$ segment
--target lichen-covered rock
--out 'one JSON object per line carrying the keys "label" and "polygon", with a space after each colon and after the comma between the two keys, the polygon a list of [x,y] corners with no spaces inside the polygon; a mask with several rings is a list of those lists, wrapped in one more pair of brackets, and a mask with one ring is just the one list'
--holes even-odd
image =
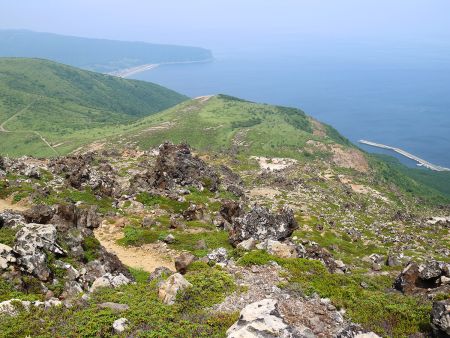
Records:
{"label": "lichen-covered rock", "polygon": [[185,279],[180,273],[175,273],[169,277],[166,281],[161,284],[158,291],[158,295],[161,300],[166,304],[170,305],[174,304],[177,296],[178,292],[187,289],[193,285]]}
{"label": "lichen-covered rock", "polygon": [[129,310],[129,306],[127,304],[123,304],[111,302],[107,302],[99,304],[98,303],[98,307],[103,309],[108,308],[106,309],[110,309],[115,312],[123,312]]}
{"label": "lichen-covered rock", "polygon": [[427,280],[436,279],[441,276],[442,273],[440,264],[436,261],[431,261],[426,264],[419,273],[419,277],[423,280]]}
{"label": "lichen-covered rock", "polygon": [[437,337],[450,337],[450,299],[446,299],[448,300],[438,301],[433,303],[431,314],[431,324],[434,332]]}
{"label": "lichen-covered rock", "polygon": [[236,323],[227,330],[227,338],[253,338],[262,337],[273,338],[277,337],[284,338],[289,338],[300,337],[294,331],[294,329],[284,322],[277,308],[277,300],[273,299],[265,299],[248,305],[241,311],[239,319]]}
{"label": "lichen-covered rock", "polygon": [[276,215],[272,214],[269,210],[259,205],[255,205],[250,212],[242,217],[238,217],[233,219],[232,229],[230,235],[230,241],[234,246],[247,239],[252,238],[261,241],[268,239],[277,240],[281,240],[291,236],[292,233],[298,226],[293,213],[292,209],[285,207]]}
{"label": "lichen-covered rock", "polygon": [[46,263],[47,259],[47,252],[51,252],[58,255],[65,255],[66,253],[60,245],[56,242],[57,238],[57,234],[56,227],[51,224],[38,224],[30,223],[22,227],[17,233],[14,247],[14,251],[18,253],[18,263],[23,270],[35,276],[44,281],[48,280],[51,272]]}

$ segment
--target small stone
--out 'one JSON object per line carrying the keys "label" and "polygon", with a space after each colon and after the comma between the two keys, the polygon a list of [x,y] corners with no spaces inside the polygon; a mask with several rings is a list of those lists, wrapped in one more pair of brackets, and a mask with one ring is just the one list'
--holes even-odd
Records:
{"label": "small stone", "polygon": [[124,318],[119,318],[113,322],[113,328],[115,332],[115,333],[119,334],[124,332],[128,327],[128,319]]}
{"label": "small stone", "polygon": [[255,248],[257,241],[253,238],[252,237],[248,239],[243,241],[238,244],[237,243],[237,248],[242,250],[249,251]]}
{"label": "small stone", "polygon": [[171,244],[175,242],[175,237],[171,234],[167,235],[163,240],[163,242],[168,243],[166,244]]}
{"label": "small stone", "polygon": [[398,257],[392,255],[388,255],[386,262],[386,265],[392,267],[401,266],[401,263]]}
{"label": "small stone", "polygon": [[217,263],[226,263],[227,261],[228,253],[226,249],[221,247],[214,250],[210,253],[207,256],[210,261],[213,261]]}
{"label": "small stone", "polygon": [[382,269],[381,265],[379,263],[375,263],[375,261],[372,265],[372,270],[375,271],[381,271]]}
{"label": "small stone", "polygon": [[362,288],[366,289],[370,286],[365,282],[363,280],[360,284],[360,285]]}
{"label": "small stone", "polygon": [[142,226],[146,227],[150,227],[154,225],[155,225],[155,221],[152,217],[146,216],[145,216],[142,221]]}
{"label": "small stone", "polygon": [[175,259],[175,265],[176,271],[184,275],[187,271],[188,266],[193,263],[196,259],[196,258],[193,254],[189,253],[183,253]]}

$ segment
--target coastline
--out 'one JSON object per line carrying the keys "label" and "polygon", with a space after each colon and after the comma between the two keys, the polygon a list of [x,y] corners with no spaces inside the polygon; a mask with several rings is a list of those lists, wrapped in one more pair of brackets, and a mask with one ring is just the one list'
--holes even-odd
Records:
{"label": "coastline", "polygon": [[151,64],[145,64],[137,66],[119,70],[107,73],[109,75],[118,77],[122,78],[126,78],[133,75],[154,69],[160,66],[165,65],[186,64],[203,63],[210,62],[214,60],[213,58],[209,59],[194,61],[187,61],[171,62],[167,62]]}

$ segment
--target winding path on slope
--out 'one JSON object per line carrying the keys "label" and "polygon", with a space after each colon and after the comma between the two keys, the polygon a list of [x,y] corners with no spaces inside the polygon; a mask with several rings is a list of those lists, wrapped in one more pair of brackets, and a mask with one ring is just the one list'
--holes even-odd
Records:
{"label": "winding path on slope", "polygon": [[[0,124],[0,132],[7,133],[20,132],[24,132],[22,131],[13,131],[7,130],[4,125],[27,110],[35,103],[36,103],[37,99],[36,99],[25,107],[20,110],[11,116]],[[38,132],[36,131],[30,131],[30,133],[32,133],[39,137],[43,143],[49,147],[56,155],[60,155],[59,154],[55,148]],[[29,131],[24,131],[27,132]]]}
{"label": "winding path on slope", "polygon": [[5,128],[5,124],[7,123],[30,108],[30,107],[37,101],[35,100],[33,101],[25,107],[20,110],[8,118],[0,124],[0,132],[4,132],[6,133],[13,132],[6,129]]}

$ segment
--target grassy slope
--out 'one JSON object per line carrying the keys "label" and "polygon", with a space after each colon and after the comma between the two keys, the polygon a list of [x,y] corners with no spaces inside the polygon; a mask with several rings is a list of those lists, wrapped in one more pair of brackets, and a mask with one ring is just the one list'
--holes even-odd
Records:
{"label": "grassy slope", "polygon": [[56,149],[60,153],[65,153],[84,143],[116,132],[117,128],[137,119],[157,112],[184,101],[186,97],[168,89],[147,82],[127,80],[81,70],[49,61],[36,59],[0,58],[0,124],[4,122],[4,128],[12,133],[0,133],[0,153],[14,155],[32,154],[38,156],[51,156],[55,152],[41,140],[41,135],[52,144],[65,143]]}
{"label": "grassy slope", "polygon": [[308,156],[300,151],[309,139],[315,139],[325,143],[342,142],[331,138],[335,135],[331,132],[326,136],[315,136],[310,118],[298,109],[259,104],[241,100],[223,95],[219,95],[204,101],[200,99],[188,101],[166,111],[145,118],[135,123],[132,127],[133,132],[120,136],[136,143],[143,148],[159,145],[164,140],[179,142],[185,141],[197,149],[207,151],[229,151],[235,148],[248,155],[253,155],[301,158]]}
{"label": "grassy slope", "polygon": [[154,44],[139,42],[130,42],[84,38],[20,30],[0,30],[0,56],[19,57],[39,57],[91,70],[107,72],[149,63],[192,61],[210,59],[212,56],[210,51],[202,48],[181,46]]}

